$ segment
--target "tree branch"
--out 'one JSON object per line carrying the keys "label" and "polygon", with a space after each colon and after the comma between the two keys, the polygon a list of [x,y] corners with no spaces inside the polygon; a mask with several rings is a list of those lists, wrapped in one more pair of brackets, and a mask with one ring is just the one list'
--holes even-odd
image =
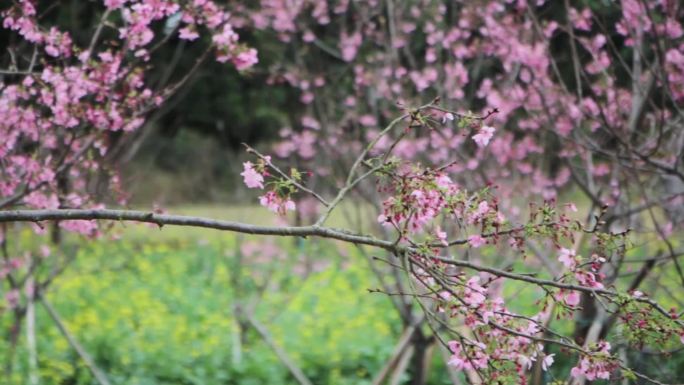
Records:
{"label": "tree branch", "polygon": [[37,222],[55,220],[99,220],[130,221],[156,224],[160,227],[168,225],[206,228],[247,234],[302,237],[313,236],[324,238],[335,239],[352,243],[369,245],[391,250],[395,248],[393,242],[386,241],[369,236],[356,234],[345,230],[312,226],[292,226],[288,227],[268,226],[261,226],[229,221],[190,216],[159,214],[152,212],[129,210],[95,209],[56,209],[54,210],[16,210],[0,211],[0,222]]}

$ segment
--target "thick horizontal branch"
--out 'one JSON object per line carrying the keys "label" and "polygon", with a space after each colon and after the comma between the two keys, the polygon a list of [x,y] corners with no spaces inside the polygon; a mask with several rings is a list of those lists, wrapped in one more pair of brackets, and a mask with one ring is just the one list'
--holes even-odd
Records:
{"label": "thick horizontal branch", "polygon": [[54,210],[16,210],[0,211],[0,222],[37,222],[56,220],[105,220],[138,222],[155,224],[161,227],[167,225],[204,228],[241,233],[259,235],[288,236],[304,237],[313,236],[339,240],[357,244],[364,244],[394,251],[395,245],[391,242],[382,240],[368,236],[360,235],[341,230],[316,226],[294,226],[290,227],[266,226],[259,226],[237,222],[190,216],[161,214],[143,211],[103,209],[56,209]]}

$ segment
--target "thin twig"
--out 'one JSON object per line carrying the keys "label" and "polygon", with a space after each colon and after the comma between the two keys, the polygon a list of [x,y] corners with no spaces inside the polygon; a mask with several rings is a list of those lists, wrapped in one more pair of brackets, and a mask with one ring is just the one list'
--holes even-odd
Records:
{"label": "thin twig", "polygon": [[55,324],[62,334],[67,340],[69,344],[77,353],[96,380],[101,385],[111,385],[105,374],[96,365],[92,357],[83,347],[68,329],[57,312],[47,300],[45,297],[37,293],[37,295],[40,295],[40,300],[49,315],[53,320]]}
{"label": "thin twig", "polygon": [[267,329],[250,315],[246,313],[246,319],[251,325],[261,336],[264,341],[270,347],[299,383],[301,385],[313,385],[300,368],[292,360],[289,356],[273,339]]}
{"label": "thin twig", "polygon": [[312,190],[304,186],[298,182],[293,178],[279,168],[270,161],[269,157],[265,156],[253,148],[243,142],[243,145],[246,149],[247,153],[251,153],[256,155],[260,159],[265,162],[268,166],[295,186],[300,190],[305,192],[311,195],[325,206],[329,208],[330,204],[324,198]]}

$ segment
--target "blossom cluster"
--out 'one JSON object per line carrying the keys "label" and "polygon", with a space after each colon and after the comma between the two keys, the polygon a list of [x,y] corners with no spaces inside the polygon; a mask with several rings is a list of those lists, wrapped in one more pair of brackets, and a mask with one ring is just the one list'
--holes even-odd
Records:
{"label": "blossom cluster", "polygon": [[[600,275],[599,270],[606,259],[597,257],[597,262],[589,265],[591,272],[581,268],[582,257],[576,254],[575,250],[565,248],[561,248],[560,254],[557,260],[572,273],[575,279],[581,286],[598,289],[603,289],[604,285],[597,280],[597,275]],[[576,291],[572,290],[564,291],[560,291],[560,297],[568,306],[575,307],[579,305],[580,301],[580,294]]]}
{"label": "blossom cluster", "polygon": [[[446,215],[452,219],[463,220],[470,225],[480,225],[484,228],[488,226],[498,227],[504,223],[505,219],[502,213],[497,210],[495,203],[491,203],[477,195],[470,195],[456,183],[452,179],[445,170],[432,170],[408,165],[394,164],[393,169],[387,168],[383,172],[392,176],[384,178],[386,182],[380,187],[380,191],[390,196],[382,202],[382,212],[378,217],[378,222],[386,227],[396,228],[404,236],[424,232],[439,216]],[[474,235],[469,238],[471,246],[478,248],[487,242],[478,235]],[[436,233],[438,239],[447,246],[446,234],[437,228]]]}
{"label": "blossom cluster", "polygon": [[[537,361],[543,370],[547,370],[553,363],[555,354],[544,353],[544,345],[537,342],[545,329],[544,323],[552,315],[546,310],[533,316],[526,316],[512,312],[506,306],[497,283],[501,279],[488,274],[475,275],[468,278],[458,273],[438,260],[431,261],[430,256],[413,255],[422,267],[414,270],[414,277],[425,289],[440,293],[435,296],[437,311],[445,315],[453,322],[459,318],[471,335],[458,334],[459,339],[449,341],[448,346],[451,354],[448,364],[458,370],[478,372],[493,380],[526,382],[526,373]],[[581,352],[579,361],[570,373],[574,378],[599,379],[609,379],[612,373],[620,368],[619,361],[610,354],[610,344],[606,341],[599,341],[595,346],[591,346]]]}
{"label": "blossom cluster", "polygon": [[619,362],[610,355],[611,344],[606,341],[599,341],[592,349],[591,355],[583,355],[578,365],[571,369],[571,375],[576,378],[585,378],[590,381],[597,379],[609,379],[612,372],[619,368]]}
{"label": "blossom cluster", "polygon": [[[107,156],[115,133],[126,133],[137,130],[144,124],[147,113],[158,108],[175,91],[173,86],[154,91],[147,82],[148,64],[153,45],[163,37],[154,35],[158,23],[181,18],[186,25],[180,32],[180,38],[187,38],[187,28],[203,25],[211,37],[219,62],[229,61],[241,71],[257,63],[256,51],[239,43],[237,33],[233,30],[229,13],[210,0],[177,1],[167,0],[105,0],[101,24],[86,47],[73,42],[69,31],[62,31],[58,25],[42,26],[36,1],[20,0],[1,10],[2,27],[16,33],[34,53],[26,68],[10,68],[0,85],[0,155],[4,176],[0,180],[0,194],[2,206],[21,204],[35,208],[80,207],[96,204],[87,188],[87,176],[97,173],[106,178],[112,187],[109,191],[119,191],[116,171],[102,168],[101,160]],[[62,227],[90,234],[94,231],[88,221],[77,225],[66,221]],[[100,33],[100,28],[116,30],[116,34]],[[117,197],[123,202],[125,193]]]}
{"label": "blossom cluster", "polygon": [[[274,189],[265,192],[259,199],[260,204],[278,215],[284,216],[289,211],[294,211],[296,208],[296,204],[291,198],[292,194],[297,191],[291,180],[299,181],[302,177],[297,171],[292,169],[290,177],[294,179],[285,179],[275,180],[271,183]],[[271,161],[270,156],[263,156],[256,165],[248,161],[243,163],[243,172],[241,173],[245,184],[248,188],[255,189],[265,189],[264,178],[272,175],[267,171]]]}
{"label": "blossom cluster", "polygon": [[[464,171],[476,171],[478,175],[460,178],[474,184],[489,180],[504,181],[499,191],[500,197],[541,196],[545,199],[556,198],[559,189],[574,182],[571,163],[591,158],[592,137],[599,129],[605,134],[624,135],[634,121],[633,105],[642,97],[637,90],[654,88],[667,97],[644,111],[642,122],[653,132],[658,131],[658,116],[672,116],[672,106],[683,98],[684,44],[682,9],[665,0],[629,1],[604,7],[570,4],[560,12],[542,12],[550,6],[550,1],[460,3],[456,5],[442,0],[423,0],[398,7],[392,12],[393,28],[361,15],[383,14],[383,2],[371,1],[357,4],[346,1],[263,1],[235,6],[232,10],[253,28],[273,33],[283,42],[292,42],[312,60],[282,62],[272,74],[271,83],[284,83],[301,92],[302,114],[316,124],[298,124],[283,131],[282,147],[295,151],[303,138],[315,138],[318,147],[344,158],[339,143],[346,143],[346,147],[363,146],[364,139],[376,132],[378,123],[390,117],[391,106],[397,101],[415,102],[425,95],[437,95],[451,104],[480,111],[495,106],[501,110],[491,125],[506,127],[506,132],[492,137],[488,125],[477,130],[472,137],[476,150],[471,150],[462,135],[431,130],[408,137],[394,150],[409,159],[427,158],[434,163],[445,161],[455,150],[468,154],[457,167]],[[612,164],[596,158],[581,167],[598,182],[612,187],[598,190],[599,200],[611,204],[623,199],[630,182]],[[632,87],[621,78],[625,64],[622,52],[630,52],[641,47],[663,47],[658,60],[639,66],[642,77],[633,73]],[[560,39],[568,41],[578,56],[577,80],[570,82],[558,73],[558,65],[574,68],[572,55],[556,55],[553,48]],[[552,156],[559,168],[544,169],[541,152],[549,142],[555,143]],[[346,76],[339,82],[319,65],[319,57],[327,58]],[[654,151],[654,159],[673,167],[674,157]],[[327,103],[325,116],[316,116],[313,102]],[[613,10],[616,22],[600,23],[608,8]],[[311,150],[301,157],[322,169]],[[633,148],[652,148],[647,134]],[[338,127],[349,127],[356,134],[343,136]],[[482,71],[482,63],[492,63],[496,69]],[[412,53],[412,47],[425,47],[418,56]],[[665,136],[676,137],[675,133],[664,129]]]}
{"label": "blossom cluster", "polygon": [[[431,278],[426,280],[424,271],[415,273],[418,281],[434,290],[441,290],[437,300],[438,311],[448,316],[452,322],[460,318],[472,335],[458,335],[459,339],[449,341],[448,346],[451,354],[448,364],[457,370],[484,372],[487,378],[494,380],[508,380],[525,382],[526,371],[530,369],[535,361],[539,361],[543,370],[547,370],[553,363],[555,354],[545,354],[543,345],[536,342],[542,331],[541,325],[547,314],[541,313],[532,317],[525,317],[514,313],[507,309],[503,298],[494,287],[495,278],[484,275],[476,275],[469,278],[460,276],[448,286]],[[425,264],[429,258],[420,258]]]}

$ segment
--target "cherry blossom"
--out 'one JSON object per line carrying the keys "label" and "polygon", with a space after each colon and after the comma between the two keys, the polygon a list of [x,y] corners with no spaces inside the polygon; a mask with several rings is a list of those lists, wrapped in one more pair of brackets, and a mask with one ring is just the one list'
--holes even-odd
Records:
{"label": "cherry blossom", "polygon": [[256,188],[263,189],[264,187],[263,183],[264,179],[262,175],[254,169],[254,165],[249,161],[243,163],[244,171],[240,174],[243,176],[245,185],[250,188]]}
{"label": "cherry blossom", "polygon": [[282,198],[272,191],[268,191],[267,193],[259,198],[261,205],[267,207],[271,211],[280,215],[285,215],[287,211],[294,211],[296,208],[296,204],[291,199],[287,198]]}
{"label": "cherry blossom", "polygon": [[575,307],[579,305],[580,301],[580,295],[578,292],[570,290],[564,297],[564,301],[568,306]]}
{"label": "cherry blossom", "polygon": [[[81,187],[89,175],[98,170],[100,159],[107,155],[106,132],[129,132],[137,130],[144,124],[147,111],[157,108],[169,97],[174,87],[153,92],[146,82],[146,74],[150,69],[136,58],[146,62],[149,48],[157,39],[153,25],[180,13],[187,24],[180,29],[181,39],[197,40],[202,32],[197,26],[206,26],[219,52],[218,61],[231,61],[238,70],[243,70],[257,63],[256,51],[237,43],[238,37],[231,26],[227,12],[211,1],[185,3],[171,0],[145,1],[104,0],[108,18],[101,20],[119,31],[116,41],[106,41],[95,47],[83,47],[74,42],[69,31],[61,31],[58,26],[42,26],[37,18],[38,11],[32,1],[23,0],[0,10],[4,28],[14,31],[28,42],[43,50],[47,60],[36,57],[31,73],[14,76],[16,80],[0,84],[0,133],[4,139],[0,148],[7,177],[0,182],[0,195],[12,203],[16,200],[35,208],[57,208],[62,197],[57,187],[57,179],[67,174],[75,191],[68,193],[77,199],[62,199],[62,205],[85,206],[93,203]],[[76,226],[64,225],[70,230],[91,234],[93,229],[83,224]],[[37,146],[46,150],[34,153],[23,150]],[[119,184],[114,172],[109,179],[113,186]],[[58,156],[60,149],[67,149],[63,156]],[[61,58],[57,62],[48,58]],[[258,183],[254,178],[249,183]]]}
{"label": "cherry blossom", "polygon": [[609,353],[611,346],[609,342],[605,341],[600,341],[595,348],[596,353],[590,357],[585,356],[581,358],[579,364],[571,369],[571,375],[575,378],[581,378],[583,377],[590,381],[597,379],[609,379],[612,372],[620,366],[610,357]]}
{"label": "cherry blossom", "polygon": [[488,126],[484,126],[480,128],[479,132],[472,137],[472,138],[480,148],[486,147],[489,143],[494,134],[495,130],[493,127]]}
{"label": "cherry blossom", "polygon": [[550,354],[545,356],[542,362],[542,368],[545,372],[554,362],[554,358],[555,354]]}
{"label": "cherry blossom", "polygon": [[574,270],[577,265],[577,258],[574,250],[570,249],[562,248],[558,259],[564,266],[570,270]]}
{"label": "cherry blossom", "polygon": [[486,244],[486,239],[485,239],[479,235],[473,235],[468,238],[468,242],[470,246],[474,248],[478,248]]}

